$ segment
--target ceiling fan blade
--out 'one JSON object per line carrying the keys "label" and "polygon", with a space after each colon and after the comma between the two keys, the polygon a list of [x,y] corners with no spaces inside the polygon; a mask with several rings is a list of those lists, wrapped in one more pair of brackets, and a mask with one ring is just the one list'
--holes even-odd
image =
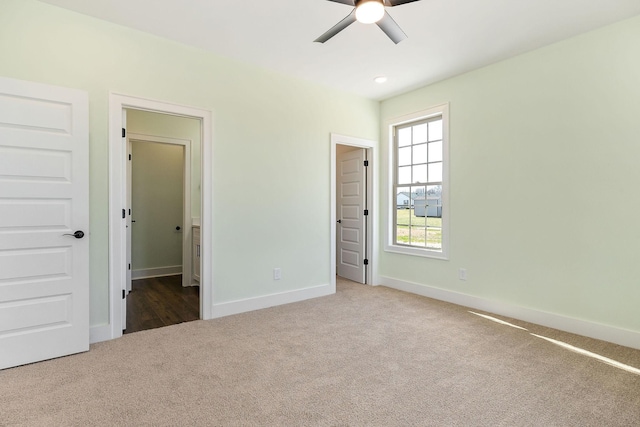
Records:
{"label": "ceiling fan blade", "polygon": [[315,40],[314,42],[324,43],[356,21],[355,12],[355,8],[350,14],[329,30]]}
{"label": "ceiling fan blade", "polygon": [[[337,2],[335,3],[340,3],[352,6],[355,6],[355,1],[353,0],[326,0],[328,1]],[[417,1],[415,0],[410,0],[413,1]]]}
{"label": "ceiling fan blade", "polygon": [[[413,2],[417,1],[421,1],[419,0],[384,0],[385,4],[390,7],[403,5],[404,4]],[[336,1],[334,0],[329,0],[332,1]]]}
{"label": "ceiling fan blade", "polygon": [[381,30],[396,44],[397,44],[408,37],[404,32],[388,13],[386,11],[382,19],[376,23]]}

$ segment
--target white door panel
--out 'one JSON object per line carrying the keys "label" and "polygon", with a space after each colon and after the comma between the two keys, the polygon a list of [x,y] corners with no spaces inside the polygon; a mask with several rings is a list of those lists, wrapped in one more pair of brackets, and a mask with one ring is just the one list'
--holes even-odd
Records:
{"label": "white door panel", "polygon": [[0,93],[0,111],[3,111],[3,117],[2,121],[5,126],[20,129],[38,130],[50,133],[56,133],[68,135],[72,132],[73,117],[72,104],[65,102],[59,102],[55,100],[42,98],[38,92],[38,89],[32,90],[28,89],[19,93]]}
{"label": "white door panel", "polygon": [[54,228],[61,229],[69,228],[71,225],[71,205],[69,200],[60,200],[48,202],[30,200],[14,199],[4,199],[0,201],[0,217],[3,218],[3,228],[10,229],[48,229],[50,230]]}
{"label": "white door panel", "polygon": [[341,235],[341,241],[343,242],[352,243],[356,244],[360,242],[360,233],[358,229],[350,229],[352,228],[347,229],[343,227],[342,226]]}
{"label": "white door panel", "polygon": [[366,181],[364,165],[365,153],[364,148],[341,154],[337,159],[337,206],[339,223],[337,229],[337,259],[337,275],[361,283],[365,283],[365,267],[364,263],[365,253],[365,218],[364,214],[366,191],[365,185]]}
{"label": "white door panel", "polygon": [[[88,127],[88,98],[85,92],[10,79],[0,78],[0,369],[89,350],[89,306]],[[83,239],[72,236],[77,229],[85,232]]]}

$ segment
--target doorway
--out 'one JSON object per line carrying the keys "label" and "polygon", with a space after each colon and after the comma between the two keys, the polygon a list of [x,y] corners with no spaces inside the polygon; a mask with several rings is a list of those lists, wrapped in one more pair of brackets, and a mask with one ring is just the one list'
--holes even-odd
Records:
{"label": "doorway", "polygon": [[[127,140],[127,111],[161,114],[167,117],[191,119],[197,121],[197,131],[200,141],[191,148],[200,150],[199,160],[191,165],[200,171],[200,178],[191,189],[201,194],[200,205],[193,208],[193,216],[183,218],[182,232],[188,231],[197,222],[199,239],[198,254],[202,255],[198,263],[199,267],[199,312],[198,317],[202,319],[212,319],[213,300],[212,269],[212,199],[211,195],[212,173],[212,146],[211,113],[201,109],[111,93],[110,98],[110,188],[110,231],[109,242],[110,260],[109,264],[110,278],[110,335],[107,339],[120,337],[126,323],[127,293],[129,289],[128,285],[131,272],[128,260],[127,233],[130,229],[132,217],[129,210],[127,184],[128,153]],[[158,138],[158,134],[168,134],[163,131],[145,132],[145,136]],[[183,245],[183,251],[192,250],[190,245]],[[188,190],[184,196],[192,193]]]}
{"label": "doorway", "polygon": [[332,134],[331,140],[331,281],[335,291],[336,275],[356,282],[370,285],[375,283],[375,232],[374,221],[375,191],[374,168],[375,142],[368,140]]}
{"label": "doorway", "polygon": [[126,318],[122,320],[125,334],[199,319],[199,283],[195,279],[198,275],[194,268],[192,248],[193,234],[193,222],[200,219],[192,217],[192,211],[198,212],[200,204],[200,185],[199,168],[192,172],[192,163],[199,163],[200,127],[198,120],[136,110],[127,110],[127,130],[126,134],[128,150],[127,162],[127,262],[130,267],[127,275]]}
{"label": "doorway", "polygon": [[367,154],[364,148],[338,144],[336,148],[336,268],[337,276],[362,284],[366,283],[366,267],[369,263],[366,243],[367,237],[367,218],[368,214],[367,193],[367,180],[366,171],[368,167]]}

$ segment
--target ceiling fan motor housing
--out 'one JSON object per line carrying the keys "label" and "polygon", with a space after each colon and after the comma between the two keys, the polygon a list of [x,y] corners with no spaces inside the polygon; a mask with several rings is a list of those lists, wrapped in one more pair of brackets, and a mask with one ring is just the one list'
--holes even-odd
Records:
{"label": "ceiling fan motor housing", "polygon": [[[421,0],[327,0],[332,2],[355,6],[349,15],[337,24],[315,40],[315,42],[324,43],[349,26],[354,22],[359,21],[365,23],[374,23],[396,44],[407,38],[407,36],[393,19],[386,11],[385,8],[399,6],[408,3],[416,2]],[[369,17],[367,12],[374,12]]]}
{"label": "ceiling fan motor housing", "polygon": [[384,7],[384,3],[383,0],[354,0],[354,4],[356,8],[361,4],[367,2],[373,2],[383,4]]}

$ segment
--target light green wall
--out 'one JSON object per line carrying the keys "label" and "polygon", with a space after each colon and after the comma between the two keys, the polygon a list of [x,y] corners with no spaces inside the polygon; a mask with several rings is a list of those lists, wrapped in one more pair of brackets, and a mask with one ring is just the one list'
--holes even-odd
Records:
{"label": "light green wall", "polygon": [[184,161],[184,147],[180,145],[166,144],[135,140],[132,144],[132,217],[135,221],[132,225],[132,270],[177,266],[182,266],[183,230],[177,232],[175,227],[183,225]]}
{"label": "light green wall", "polygon": [[[90,95],[91,325],[108,323],[108,96],[110,91],[210,109],[213,114],[213,219],[214,299],[216,303],[288,291],[329,282],[330,132],[377,140],[381,121],[450,101],[451,127],[451,261],[440,261],[380,252],[379,269],[383,275],[640,332],[637,304],[640,294],[633,268],[638,262],[640,194],[639,190],[640,126],[640,19],[636,18],[379,103],[271,73],[175,43],[31,0],[3,0],[0,20],[0,72],[3,76],[83,89]],[[457,281],[457,268],[468,268],[468,282]],[[283,281],[272,281],[272,267],[282,267]],[[380,233],[384,233],[386,199],[382,197]],[[381,190],[386,193],[386,164],[383,160]],[[381,152],[388,151],[384,139]]]}
{"label": "light green wall", "polygon": [[[381,122],[443,103],[450,102],[451,197],[451,260],[443,261],[381,252],[380,275],[640,332],[640,288],[635,268],[640,260],[640,228],[637,224],[640,210],[640,21],[638,17],[381,102]],[[461,267],[468,268],[468,281],[459,281],[456,271]],[[383,198],[380,211],[385,215],[387,199]],[[388,142],[385,138],[381,152],[388,153]],[[386,179],[381,187],[387,193]]]}
{"label": "light green wall", "polygon": [[201,162],[200,150],[201,140],[201,128],[199,120],[138,110],[133,110],[129,109],[127,112],[127,127],[130,134],[134,133],[146,135],[190,140],[191,154],[191,199],[192,217],[200,218],[201,198],[200,192]]}
{"label": "light green wall", "polygon": [[[266,71],[229,60],[192,48],[31,0],[2,0],[0,24],[0,75],[87,90],[90,98],[90,252],[91,325],[96,326],[108,323],[108,97],[110,91],[207,109],[213,112],[213,221],[214,299],[217,303],[299,289],[330,283],[330,132],[377,140],[379,129],[379,103]],[[272,281],[272,267],[282,267],[283,280]]]}

